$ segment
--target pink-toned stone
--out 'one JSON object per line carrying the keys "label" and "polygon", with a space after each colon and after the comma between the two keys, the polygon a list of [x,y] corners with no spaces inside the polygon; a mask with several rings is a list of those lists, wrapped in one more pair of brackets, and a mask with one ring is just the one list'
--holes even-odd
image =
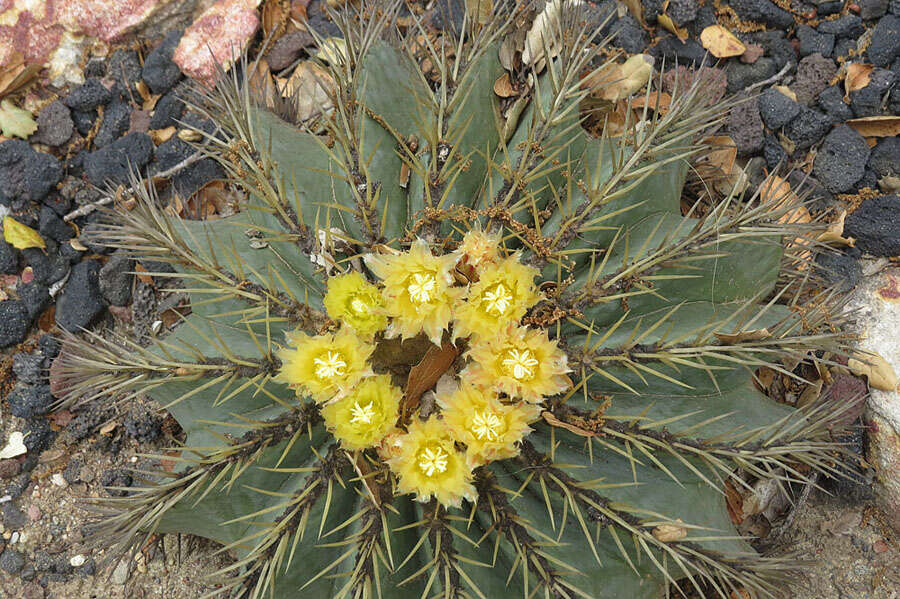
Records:
{"label": "pink-toned stone", "polygon": [[214,82],[219,68],[226,72],[248,44],[259,24],[259,17],[256,9],[260,0],[219,0],[198,17],[195,21],[185,32],[172,58],[185,74],[197,80],[210,84]]}
{"label": "pink-toned stone", "polygon": [[24,0],[0,0],[0,66],[7,65],[15,52],[20,52],[28,63],[43,63],[58,45],[64,29],[58,21],[58,0],[47,0],[43,2],[28,2]]}
{"label": "pink-toned stone", "polygon": [[72,30],[78,30],[88,35],[106,41],[114,41],[142,22],[161,6],[173,0],[69,0],[61,3],[59,21]]}
{"label": "pink-toned stone", "polygon": [[33,504],[28,507],[27,512],[29,518],[33,523],[41,519],[42,515],[40,508],[37,505]]}

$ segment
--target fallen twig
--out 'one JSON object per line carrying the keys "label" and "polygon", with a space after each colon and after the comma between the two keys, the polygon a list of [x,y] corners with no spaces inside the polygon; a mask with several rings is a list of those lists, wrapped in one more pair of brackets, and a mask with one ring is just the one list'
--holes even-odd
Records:
{"label": "fallen twig", "polygon": [[[109,194],[98,200],[80,207],[66,214],[63,219],[65,222],[69,222],[76,218],[92,213],[98,209],[111,203],[123,194],[133,190],[132,186],[123,189],[121,193]],[[195,163],[206,156],[203,152],[198,151],[177,164],[150,177],[150,182],[160,179],[165,179]]]}
{"label": "fallen twig", "polygon": [[760,81],[749,86],[743,91],[747,92],[778,81],[787,73],[791,65],[788,61],[780,71],[771,77],[762,81]]}

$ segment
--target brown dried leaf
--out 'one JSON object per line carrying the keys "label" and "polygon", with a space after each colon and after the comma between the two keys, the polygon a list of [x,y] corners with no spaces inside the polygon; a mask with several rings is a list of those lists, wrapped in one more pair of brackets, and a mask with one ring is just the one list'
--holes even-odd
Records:
{"label": "brown dried leaf", "polygon": [[848,238],[843,236],[846,216],[846,211],[842,209],[839,214],[837,219],[829,225],[827,229],[818,236],[817,240],[823,243],[829,244],[842,245],[853,247],[855,244],[855,238]]}
{"label": "brown dried leaf", "polygon": [[744,518],[743,513],[743,497],[731,481],[726,480],[724,485],[725,489],[726,505],[730,519],[735,524],[741,524]]}
{"label": "brown dried leaf", "polygon": [[137,278],[142,282],[148,285],[153,285],[154,281],[152,277],[144,267],[141,264],[137,263],[135,265],[135,270]]}
{"label": "brown dried leaf", "polygon": [[643,8],[641,0],[623,0],[623,2],[634,19],[637,20],[646,30],[647,26],[643,14]]}
{"label": "brown dried leaf", "polygon": [[493,88],[494,92],[498,97],[505,98],[516,96],[517,92],[510,78],[509,73],[505,72],[494,82]]}
{"label": "brown dried leaf", "polygon": [[666,113],[671,103],[672,99],[671,95],[665,92],[652,93],[648,96],[644,95],[631,99],[631,109],[643,109],[645,105],[651,110],[662,113]]}
{"label": "brown dried leaf", "polygon": [[489,21],[493,10],[493,4],[492,0],[466,0],[465,4],[466,8],[466,12],[471,20],[479,25],[483,25]]}
{"label": "brown dried leaf", "polygon": [[721,341],[725,343],[738,343],[744,341],[756,341],[765,339],[771,336],[771,333],[765,328],[752,330],[732,334],[718,333],[713,334]]}
{"label": "brown dried leaf", "polygon": [[592,437],[597,435],[597,433],[576,426],[558,419],[551,411],[544,410],[541,415],[545,422],[546,422],[551,426],[562,428],[576,435],[584,437]]}
{"label": "brown dried leaf", "polygon": [[405,393],[406,410],[409,411],[418,401],[422,394],[434,387],[440,377],[449,370],[459,354],[459,350],[451,343],[445,340],[440,348],[433,345],[429,348],[420,362],[410,370]]}
{"label": "brown dried leaf", "polygon": [[659,24],[664,28],[675,35],[683,44],[688,38],[689,34],[686,28],[677,26],[671,18],[667,14],[663,13],[658,15],[657,19]]}
{"label": "brown dried leaf", "polygon": [[[658,541],[665,542],[673,542],[682,540],[688,535],[688,529],[677,524],[662,524],[652,529],[652,534]],[[684,523],[680,518],[674,521],[678,523]]]}
{"label": "brown dried leaf", "polygon": [[718,58],[724,58],[742,55],[747,50],[746,46],[727,29],[720,25],[712,25],[705,28],[701,33],[700,37],[703,47],[710,51],[712,55]]}
{"label": "brown dried leaf", "polygon": [[158,146],[172,138],[176,132],[176,126],[170,126],[162,129],[152,130],[148,132],[154,144]]}
{"label": "brown dried leaf", "polygon": [[608,64],[592,73],[585,78],[583,85],[590,90],[593,97],[614,102],[632,95],[644,86],[649,80],[653,71],[654,59],[648,55],[639,54],[631,57],[621,64]]}
{"label": "brown dried leaf", "polygon": [[60,410],[50,413],[47,417],[51,424],[57,427],[62,428],[66,427],[74,418],[74,414],[68,410]]}
{"label": "brown dried leaf", "polygon": [[[166,459],[164,458],[160,460],[160,464],[164,471],[169,473],[173,472],[175,468],[178,461],[174,459]],[[179,450],[170,450],[164,452],[164,455],[175,458],[180,457],[182,452]]]}
{"label": "brown dried leaf", "polygon": [[851,357],[848,361],[848,367],[852,373],[861,376],[867,376],[870,387],[885,391],[895,391],[900,383],[898,377],[890,363],[881,355],[869,352],[858,352],[859,359]]}
{"label": "brown dried leaf", "polygon": [[776,85],[778,86],[773,86],[773,90],[774,89],[789,98],[796,102],[797,102],[797,97],[796,93],[786,86],[782,85]]}
{"label": "brown dried leaf", "polygon": [[276,83],[280,84],[281,93],[284,97],[293,99],[297,110],[297,118],[302,121],[327,112],[332,108],[331,93],[335,86],[334,82],[328,71],[312,61],[305,61],[298,64],[291,77],[286,80],[276,78]]}
{"label": "brown dried leaf", "polygon": [[15,92],[22,88],[33,80],[40,71],[41,66],[34,64],[26,64],[24,57],[19,51],[13,51],[11,55],[6,62],[6,66],[0,68],[0,99],[7,95]]}
{"label": "brown dried leaf", "polygon": [[264,38],[269,40],[269,46],[286,32],[286,28],[291,12],[291,4],[290,0],[266,0],[262,8],[261,15],[261,21]]}
{"label": "brown dried leaf", "polygon": [[855,63],[851,63],[847,65],[847,72],[844,80],[845,94],[845,101],[849,98],[850,93],[864,88],[869,84],[873,70],[874,72],[874,66],[869,64]]}
{"label": "brown dried leaf", "polygon": [[845,123],[853,128],[863,137],[890,137],[900,135],[900,116],[873,116],[849,120]]}

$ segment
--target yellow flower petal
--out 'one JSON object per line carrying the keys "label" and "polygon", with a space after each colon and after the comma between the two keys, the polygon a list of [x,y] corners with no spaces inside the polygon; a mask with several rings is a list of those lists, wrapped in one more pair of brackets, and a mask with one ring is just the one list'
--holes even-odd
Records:
{"label": "yellow flower petal", "polygon": [[533,430],[528,425],[539,417],[541,409],[537,405],[520,402],[509,404],[502,403],[494,391],[477,388],[463,378],[459,388],[448,394],[436,396],[441,409],[442,418],[456,440],[465,444],[467,448],[467,458],[471,466],[478,466],[494,460],[515,457],[519,452],[518,442]]}
{"label": "yellow flower petal", "polygon": [[382,312],[391,319],[386,336],[408,338],[413,337],[424,331],[435,344],[440,345],[442,334],[452,320],[452,306],[464,294],[464,288],[452,287],[454,281],[452,271],[458,258],[452,254],[444,256],[433,256],[427,242],[420,239],[413,244],[408,252],[394,255],[366,255],[366,264],[384,283],[383,295],[385,304]]}
{"label": "yellow flower petal", "polygon": [[357,337],[351,330],[342,328],[338,333],[321,335],[313,337],[299,331],[289,334],[289,346],[277,352],[282,364],[276,379],[321,402],[331,399],[336,393],[350,389],[371,369],[367,362],[374,350],[374,345]]}
{"label": "yellow flower petal", "polygon": [[486,233],[482,231],[480,225],[465,234],[457,252],[460,256],[460,261],[476,269],[486,266],[499,260],[501,235],[500,231],[493,233]]}
{"label": "yellow flower petal", "polygon": [[390,375],[378,375],[362,381],[348,393],[336,401],[324,406],[321,413],[326,425],[345,449],[352,450],[363,449],[377,445],[393,428],[398,416],[399,404],[403,392],[392,385]]}
{"label": "yellow flower petal", "polygon": [[472,473],[464,454],[457,450],[449,431],[442,421],[433,417],[425,422],[416,419],[410,424],[407,434],[396,438],[395,456],[388,459],[388,464],[397,477],[397,491],[402,494],[411,493],[416,495],[416,500],[424,502],[428,501],[433,497],[444,506],[459,507],[463,498],[474,499],[475,491],[471,482]]}
{"label": "yellow flower petal", "polygon": [[349,273],[333,277],[328,280],[328,287],[323,302],[329,317],[336,321],[346,324],[354,329],[360,335],[370,339],[387,326],[387,318],[383,313],[384,303],[380,290],[374,285],[368,282],[361,273],[353,271]]}
{"label": "yellow flower petal", "polygon": [[505,328],[510,324],[518,323],[529,308],[537,303],[541,298],[534,284],[534,278],[540,273],[535,269],[521,264],[518,260],[518,256],[511,256],[498,263],[486,266],[481,272],[479,280],[470,286],[467,300],[455,311],[454,337],[465,336],[485,337],[496,335],[497,331]]}
{"label": "yellow flower petal", "polygon": [[467,353],[470,362],[461,375],[473,384],[505,393],[512,398],[519,398],[535,403],[542,401],[543,397],[557,394],[568,388],[568,381],[563,375],[570,371],[567,365],[567,356],[559,348],[556,341],[550,341],[545,330],[518,327],[509,329],[497,336],[481,339],[474,343]]}

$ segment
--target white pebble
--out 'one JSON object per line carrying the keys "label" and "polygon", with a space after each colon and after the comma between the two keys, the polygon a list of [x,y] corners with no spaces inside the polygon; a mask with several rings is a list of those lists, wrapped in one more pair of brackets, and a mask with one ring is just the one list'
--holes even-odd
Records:
{"label": "white pebble", "polygon": [[86,559],[84,555],[79,554],[74,556],[70,559],[70,565],[77,568],[81,566],[85,563]]}
{"label": "white pebble", "polygon": [[54,473],[51,477],[51,482],[55,485],[59,487],[67,487],[68,483],[63,476],[59,473]]}
{"label": "white pebble", "polygon": [[16,544],[19,540],[20,536],[20,532],[13,532],[9,540],[10,545],[11,544]]}

